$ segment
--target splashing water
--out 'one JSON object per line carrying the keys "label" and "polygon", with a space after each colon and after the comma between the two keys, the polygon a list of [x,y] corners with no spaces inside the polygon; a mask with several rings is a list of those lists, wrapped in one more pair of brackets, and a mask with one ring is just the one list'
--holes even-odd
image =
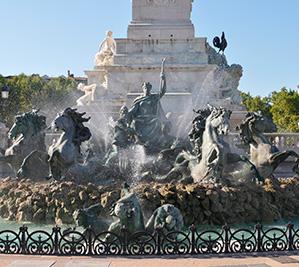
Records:
{"label": "splashing water", "polygon": [[144,166],[145,165],[153,161],[155,157],[147,155],[145,149],[142,145],[134,145],[133,148],[132,153],[133,151],[133,157],[129,159],[131,159],[131,164],[133,164],[132,182],[133,184],[137,184],[140,182],[141,178],[142,171]]}
{"label": "splashing water", "polygon": [[135,185],[139,183],[141,179],[142,174],[145,165],[150,163],[154,161],[155,157],[147,155],[145,149],[142,145],[134,145],[126,149],[119,151],[118,160],[118,166],[121,173],[125,174],[129,174],[129,178],[132,185]]}
{"label": "splashing water", "polygon": [[174,128],[174,133],[176,138],[182,137],[186,137],[192,125],[192,119],[194,116],[193,109],[198,109],[203,108],[210,102],[211,98],[209,93],[215,86],[214,70],[210,70],[206,76],[203,82],[197,85],[197,87],[195,84],[192,94],[192,101],[189,105],[185,105],[185,108],[182,114],[178,117],[176,125],[174,125],[175,129]]}

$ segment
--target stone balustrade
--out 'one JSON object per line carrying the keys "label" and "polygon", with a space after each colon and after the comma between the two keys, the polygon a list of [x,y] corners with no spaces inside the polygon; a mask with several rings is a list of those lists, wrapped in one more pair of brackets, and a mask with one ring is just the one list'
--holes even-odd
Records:
{"label": "stone balustrade", "polygon": [[[280,151],[291,150],[293,150],[299,154],[299,133],[265,133],[265,136],[267,136],[273,145],[277,147]],[[249,150],[248,146],[242,144],[241,140],[238,133],[231,133],[226,137],[226,141],[230,144],[232,152],[242,155],[246,155],[246,153],[248,157]],[[289,162],[293,162],[294,158],[290,157],[286,160]]]}
{"label": "stone balustrade", "polygon": [[267,133],[265,134],[274,145],[277,146],[278,149],[282,151],[287,150],[293,150],[299,153],[299,133]]}

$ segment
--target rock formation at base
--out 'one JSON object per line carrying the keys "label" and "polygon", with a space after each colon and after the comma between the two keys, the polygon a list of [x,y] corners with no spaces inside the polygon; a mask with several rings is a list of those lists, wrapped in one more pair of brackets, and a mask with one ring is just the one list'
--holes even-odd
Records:
{"label": "rock formation at base", "polygon": [[[241,185],[233,187],[222,187],[211,184],[202,185],[194,184],[187,185],[181,184],[160,184],[154,183],[140,184],[132,189],[138,195],[146,221],[159,206],[166,204],[172,204],[181,210],[186,225],[195,224],[195,225],[208,224],[217,225],[241,223],[270,223],[282,218],[290,219],[299,214],[299,179],[283,179],[273,182],[267,179],[264,185]],[[100,186],[96,187],[91,184],[79,185],[69,182],[37,184],[27,180],[19,180],[7,178],[0,182],[0,216],[7,219],[16,221],[55,224],[74,224],[73,212],[78,209],[96,204],[101,204],[101,212],[100,216],[112,220],[109,216],[109,208],[121,197],[121,184],[117,187]]]}

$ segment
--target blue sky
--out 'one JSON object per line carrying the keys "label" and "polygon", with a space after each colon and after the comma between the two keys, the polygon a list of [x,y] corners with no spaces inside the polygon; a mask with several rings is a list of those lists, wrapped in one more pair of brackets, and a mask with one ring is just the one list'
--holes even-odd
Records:
{"label": "blue sky", "polygon": [[[113,30],[115,38],[126,37],[127,25],[131,18],[131,11],[130,0],[0,0],[0,74],[7,75],[23,73],[29,74],[36,73],[55,76],[65,74],[69,68],[75,75],[84,76],[84,70],[92,69],[94,56],[107,28]],[[299,21],[298,16],[299,0],[194,0],[192,17],[196,30],[196,35],[200,37],[207,37],[210,43],[215,35],[219,35],[224,29],[229,43],[226,53],[229,63],[238,63],[244,67],[244,74],[239,88],[244,91],[248,91],[255,95],[265,95],[284,86],[295,89],[299,81]]]}

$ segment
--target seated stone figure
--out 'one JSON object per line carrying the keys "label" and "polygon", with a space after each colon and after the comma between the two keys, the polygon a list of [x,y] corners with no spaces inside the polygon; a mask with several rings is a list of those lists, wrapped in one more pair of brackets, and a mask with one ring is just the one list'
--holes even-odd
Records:
{"label": "seated stone figure", "polygon": [[153,214],[150,218],[146,225],[146,230],[150,232],[151,232],[158,228],[162,229],[164,233],[166,233],[172,231],[181,231],[184,226],[183,216],[178,208],[171,204],[165,204],[155,210]]}
{"label": "seated stone figure", "polygon": [[114,128],[113,139],[112,144],[119,148],[126,148],[131,145],[134,141],[134,130],[128,126],[128,108],[124,105],[120,110],[120,114],[119,119],[118,119]]}
{"label": "seated stone figure", "polygon": [[119,118],[116,122],[115,126],[113,128],[113,132],[112,149],[108,152],[107,157],[105,161],[105,165],[109,165],[115,163],[115,162],[120,154],[120,152],[126,149],[131,145],[133,144],[135,140],[134,135],[134,131],[130,126],[129,128],[128,119],[128,108],[124,105],[120,110],[119,114]]}
{"label": "seated stone figure", "polygon": [[139,97],[134,100],[133,105],[129,111],[128,115],[130,124],[136,133],[137,143],[142,144],[147,150],[147,152],[158,150],[154,148],[159,148],[158,151],[160,151],[165,145],[169,139],[168,135],[170,131],[170,123],[167,119],[165,115],[161,105],[160,100],[166,92],[166,78],[164,72],[164,65],[165,59],[163,59],[162,65],[160,87],[160,92],[157,94],[152,94],[151,92],[152,88],[151,84],[147,82],[143,83],[142,90],[143,88],[143,95]]}
{"label": "seated stone figure", "polygon": [[113,35],[112,31],[107,31],[106,33],[106,37],[103,41],[100,46],[99,52],[96,54],[95,59],[95,64],[96,66],[111,65],[113,64],[113,57],[116,52],[116,43],[112,36]]}

